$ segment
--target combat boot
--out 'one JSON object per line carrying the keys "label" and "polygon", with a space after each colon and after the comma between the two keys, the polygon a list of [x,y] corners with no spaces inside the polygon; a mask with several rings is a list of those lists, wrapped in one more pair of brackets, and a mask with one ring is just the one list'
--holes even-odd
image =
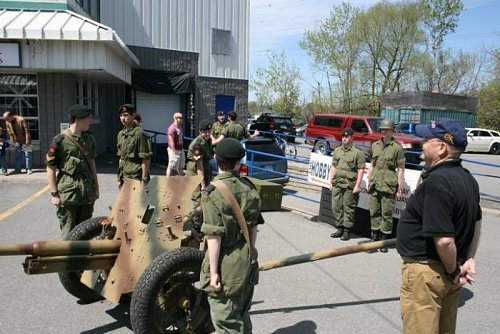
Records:
{"label": "combat boot", "polygon": [[[389,239],[389,235],[388,235],[384,233],[380,233],[380,239],[381,241]],[[389,252],[387,247],[382,247],[381,249],[380,247],[380,252],[385,253]]]}
{"label": "combat boot", "polygon": [[377,241],[379,241],[380,237],[379,236],[379,231],[377,230],[372,230],[371,233],[371,240],[372,242]]}
{"label": "combat boot", "polygon": [[344,229],[342,236],[340,239],[340,240],[345,241],[346,241],[350,239],[350,233],[348,229]]}
{"label": "combat boot", "polygon": [[337,231],[333,233],[330,234],[330,237],[333,238],[339,238],[343,236],[344,230],[342,227],[339,227]]}

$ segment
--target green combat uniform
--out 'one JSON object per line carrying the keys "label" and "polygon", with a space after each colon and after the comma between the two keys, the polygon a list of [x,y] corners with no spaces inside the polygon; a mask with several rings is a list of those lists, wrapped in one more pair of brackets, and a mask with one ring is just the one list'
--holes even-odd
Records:
{"label": "green combat uniform", "polygon": [[405,158],[402,146],[393,139],[385,145],[382,139],[372,144],[372,170],[369,181],[369,208],[371,220],[371,231],[381,231],[384,235],[388,235],[392,234],[393,222],[392,216],[395,208],[396,199],[395,196],[398,189],[398,177],[396,169],[400,165],[405,163]]}
{"label": "green combat uniform", "polygon": [[224,135],[224,138],[234,138],[240,141],[248,136],[243,126],[235,121],[231,121],[226,124],[221,134]]}
{"label": "green combat uniform", "polygon": [[117,140],[117,155],[120,159],[118,171],[118,180],[121,184],[125,178],[129,178],[139,180],[142,178],[142,171],[141,164],[143,159],[151,159],[152,155],[152,150],[150,137],[142,131],[141,127],[135,127],[129,130],[125,128],[118,133]]}
{"label": "green combat uniform", "polygon": [[[205,140],[202,135],[198,135],[190,144],[188,148],[187,156],[186,175],[190,176],[197,175],[197,170],[196,165],[200,158],[203,165],[204,174],[203,177],[203,181],[205,185],[209,184],[212,178],[211,168],[209,162],[213,155],[211,140]],[[197,187],[193,193],[192,200],[194,205],[198,202],[201,194],[200,191],[200,187]]]}
{"label": "green combat uniform", "polygon": [[358,170],[365,168],[365,160],[364,153],[359,149],[353,145],[348,148],[341,146],[336,148],[332,160],[332,165],[335,166],[335,174],[332,181],[333,188],[332,191],[332,210],[338,229],[344,228],[349,229],[353,227],[355,210],[359,200],[359,193],[353,194],[353,190],[357,180]]}
{"label": "green combat uniform", "polygon": [[225,123],[221,123],[218,121],[216,122],[214,122],[212,126],[212,135],[214,139],[217,139],[222,133],[224,129],[228,123],[224,122]]}
{"label": "green combat uniform", "polygon": [[[213,291],[210,285],[210,265],[207,251],[201,269],[200,281],[203,290],[207,292],[212,321],[218,333],[252,333],[252,324],[248,313],[253,295],[254,287],[258,282],[258,269],[252,269],[249,246],[244,237],[230,207],[219,192],[211,185],[203,192],[201,203],[204,220],[201,231],[206,235],[221,235],[221,245],[219,259],[219,273],[221,278],[222,290],[218,292]],[[260,213],[260,198],[253,185],[245,178],[240,178],[237,172],[224,172],[216,177],[215,180],[222,180],[234,196],[240,206],[249,230],[258,224],[264,222]]]}
{"label": "green combat uniform", "polygon": [[[57,210],[57,216],[60,221],[60,225],[62,237],[66,238],[70,231],[81,222],[92,217],[94,203],[96,199],[96,191],[92,172],[86,159],[82,152],[70,139],[66,138],[64,134],[60,134],[53,138],[46,156],[46,165],[56,167],[59,171],[56,178],[57,188],[61,201],[61,205]],[[89,159],[96,159],[96,144],[93,135],[88,132],[84,132],[79,136],[73,135],[73,138],[83,147],[87,150]]]}

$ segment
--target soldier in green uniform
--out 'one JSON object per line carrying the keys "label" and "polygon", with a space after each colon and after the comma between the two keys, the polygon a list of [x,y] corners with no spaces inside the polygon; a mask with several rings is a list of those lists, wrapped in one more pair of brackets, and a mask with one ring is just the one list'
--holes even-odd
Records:
{"label": "soldier in green uniform", "polygon": [[186,175],[190,176],[197,175],[203,175],[203,178],[200,184],[200,187],[195,190],[192,196],[193,206],[196,206],[199,201],[201,195],[200,191],[203,191],[209,184],[212,178],[211,168],[209,162],[213,155],[211,136],[212,123],[207,120],[202,120],[199,124],[199,135],[189,144],[187,155]]}
{"label": "soldier in green uniform", "polygon": [[329,235],[333,238],[340,238],[345,241],[350,239],[350,230],[354,224],[354,220],[355,210],[359,200],[360,186],[364,172],[365,166],[365,160],[364,153],[353,144],[353,129],[349,127],[342,130],[342,145],[336,148],[333,155],[330,176],[331,183],[330,188],[332,192],[332,210],[337,226],[337,231]]}
{"label": "soldier in green uniform", "polygon": [[[258,275],[257,252],[255,248],[257,233],[257,225],[265,223],[260,213],[260,198],[252,183],[248,179],[239,177],[240,160],[245,154],[245,150],[239,141],[232,139],[225,139],[216,146],[215,151],[219,173],[212,184],[207,187],[203,193],[201,203],[204,220],[201,231],[207,236],[207,251],[201,268],[200,282],[203,290],[207,293],[212,322],[217,333],[252,333],[252,326],[249,311],[253,295],[254,287],[258,282]],[[232,207],[226,199],[227,193],[236,199]],[[224,195],[218,183],[225,184],[226,195]],[[238,221],[236,212],[241,211],[243,218]]]}
{"label": "soldier in green uniform", "polygon": [[221,135],[223,130],[227,124],[224,111],[218,111],[217,116],[218,120],[212,124],[212,142],[216,139]]}
{"label": "soldier in green uniform", "polygon": [[120,188],[123,183],[125,178],[135,179],[141,181],[141,186],[145,187],[150,179],[150,162],[152,155],[152,150],[150,137],[139,128],[134,121],[135,113],[135,107],[130,104],[124,104],[119,109],[119,114],[120,120],[124,127],[118,134],[117,139],[117,155],[119,158],[118,179]]}
{"label": "soldier in green uniform", "polygon": [[60,221],[60,227],[63,240],[67,237],[70,231],[81,222],[92,217],[95,200],[99,198],[99,189],[95,162],[96,154],[96,143],[92,134],[88,131],[92,121],[90,108],[82,105],[74,105],[69,109],[70,124],[68,129],[53,138],[46,156],[47,174],[51,195],[51,203],[57,207],[57,216]]}
{"label": "soldier in green uniform", "polygon": [[[372,158],[368,174],[369,209],[370,213],[372,234],[371,237],[372,241],[383,240],[388,239],[392,233],[393,225],[393,220],[392,216],[395,208],[396,198],[396,194],[402,192],[404,188],[404,170],[405,158],[403,150],[400,144],[395,141],[393,137],[394,131],[394,121],[387,119],[382,120],[379,128],[382,132],[383,138],[372,144]],[[387,252],[387,248],[382,248],[381,252]]]}
{"label": "soldier in green uniform", "polygon": [[254,134],[250,135],[248,133],[242,125],[236,121],[237,116],[236,112],[229,112],[229,122],[225,126],[222,132],[218,138],[213,141],[213,145],[216,145],[225,138],[234,138],[240,141],[244,138],[251,139],[261,134],[258,130],[255,130]]}

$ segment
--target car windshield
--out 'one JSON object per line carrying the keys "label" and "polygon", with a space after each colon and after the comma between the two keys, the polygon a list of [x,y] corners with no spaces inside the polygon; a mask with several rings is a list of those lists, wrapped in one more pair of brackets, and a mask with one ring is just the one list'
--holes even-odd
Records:
{"label": "car windshield", "polygon": [[279,127],[283,125],[287,127],[291,127],[293,124],[291,120],[291,119],[283,117],[274,117],[274,123]]}
{"label": "car windshield", "polygon": [[[273,157],[266,155],[255,153],[257,152],[261,152],[275,155],[284,156],[282,151],[274,139],[256,139],[250,140],[245,142],[245,146],[247,150],[247,160],[256,162],[261,161],[269,161],[278,160],[278,157]],[[257,151],[255,152],[248,152],[250,151]]]}
{"label": "car windshield", "polygon": [[382,119],[368,119],[368,122],[373,132],[379,132],[379,128],[381,120]]}

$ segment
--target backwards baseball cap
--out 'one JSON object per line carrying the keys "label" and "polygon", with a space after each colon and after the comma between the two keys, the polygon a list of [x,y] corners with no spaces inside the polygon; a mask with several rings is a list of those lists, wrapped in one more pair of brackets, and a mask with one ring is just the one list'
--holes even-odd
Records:
{"label": "backwards baseball cap", "polygon": [[354,133],[352,128],[351,127],[347,127],[343,129],[341,134],[343,137],[346,136],[352,136],[353,134]]}
{"label": "backwards baseball cap", "polygon": [[245,150],[243,146],[237,139],[233,138],[225,138],[219,143],[218,143],[215,149],[216,156],[220,158],[225,160],[230,159],[242,159],[245,155]]}
{"label": "backwards baseball cap", "polygon": [[71,117],[78,118],[84,118],[90,115],[91,113],[91,108],[90,108],[87,106],[79,104],[75,104],[69,108],[69,114]]}
{"label": "backwards baseball cap", "polygon": [[415,129],[416,135],[425,138],[437,138],[453,146],[460,148],[465,148],[467,145],[467,138],[466,131],[462,124],[455,120],[446,118],[442,118],[431,122],[431,124],[420,125],[416,125]]}

